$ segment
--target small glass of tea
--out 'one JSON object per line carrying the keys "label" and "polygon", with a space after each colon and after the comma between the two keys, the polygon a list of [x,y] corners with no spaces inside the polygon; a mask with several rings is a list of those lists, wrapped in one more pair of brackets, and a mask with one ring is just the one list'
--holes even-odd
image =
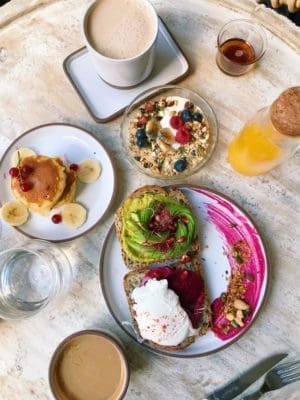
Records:
{"label": "small glass of tea", "polygon": [[217,64],[222,71],[230,75],[235,76],[243,75],[253,67],[257,61],[261,59],[265,52],[267,44],[267,41],[265,33],[262,27],[258,23],[248,20],[243,19],[239,20],[233,20],[223,26],[219,32],[217,41],[218,49],[216,60]]}

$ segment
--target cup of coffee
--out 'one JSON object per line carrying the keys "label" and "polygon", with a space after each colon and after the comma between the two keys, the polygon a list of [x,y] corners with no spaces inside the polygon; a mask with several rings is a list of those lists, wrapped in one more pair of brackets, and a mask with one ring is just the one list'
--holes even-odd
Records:
{"label": "cup of coffee", "polygon": [[154,8],[147,0],[97,0],[88,7],[83,20],[83,34],[86,45],[94,65],[100,77],[107,83],[113,86],[125,88],[135,86],[147,78],[153,69],[155,56],[155,47],[158,31],[158,18]]}
{"label": "cup of coffee", "polygon": [[50,364],[49,373],[49,380],[51,389],[55,399],[60,400],[97,400],[100,398],[104,400],[120,400],[124,397],[128,387],[129,381],[129,369],[121,344],[111,335],[104,331],[92,330],[85,330],[73,334],[65,339],[58,347],[54,353]]}

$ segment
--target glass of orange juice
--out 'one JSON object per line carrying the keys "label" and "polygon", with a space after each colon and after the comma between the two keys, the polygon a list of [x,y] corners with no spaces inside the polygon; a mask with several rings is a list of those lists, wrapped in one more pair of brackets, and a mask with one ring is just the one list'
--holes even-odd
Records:
{"label": "glass of orange juice", "polygon": [[228,159],[233,168],[238,172],[245,175],[251,176],[263,174],[280,164],[290,157],[296,152],[300,145],[300,87],[294,87],[286,90],[278,97],[270,107],[266,107],[258,111],[252,119],[248,121],[242,129],[231,142],[228,149]]}

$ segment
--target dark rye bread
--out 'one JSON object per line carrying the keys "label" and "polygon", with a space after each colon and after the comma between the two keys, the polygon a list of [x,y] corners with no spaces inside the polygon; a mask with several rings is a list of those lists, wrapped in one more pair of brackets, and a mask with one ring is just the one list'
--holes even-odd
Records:
{"label": "dark rye bread", "polygon": [[[205,298],[203,306],[202,320],[197,328],[200,336],[205,335],[209,329],[211,325],[211,314],[210,303],[208,295],[206,283],[203,274],[202,270],[202,266],[200,262],[197,258],[193,258],[191,262],[183,264],[182,263],[172,264],[171,266],[177,269],[189,269],[198,272],[204,282]],[[147,272],[150,268],[146,268],[139,271],[132,271],[126,274],[123,281],[124,288],[129,306],[131,318],[132,323],[135,330],[140,337],[141,335],[138,326],[134,316],[135,312],[133,308],[134,302],[131,297],[131,295],[134,289],[139,286],[141,281]],[[148,340],[143,341],[150,346],[157,349],[169,351],[177,351],[185,348],[194,342],[197,336],[190,336],[183,341],[179,344],[175,346],[163,346]]]}
{"label": "dark rye bread", "polygon": [[[137,270],[142,269],[149,266],[150,262],[149,261],[145,262],[139,261],[132,259],[125,253],[121,234],[122,230],[122,213],[125,202],[129,199],[135,198],[147,193],[160,193],[165,194],[185,203],[190,209],[192,208],[190,203],[184,194],[178,189],[174,187],[166,187],[164,188],[157,185],[147,185],[136,190],[129,196],[123,201],[121,205],[116,212],[115,217],[115,224],[117,236],[121,245],[121,251],[124,262],[128,269],[133,270]],[[191,245],[187,252],[191,255],[195,256],[199,254],[200,248],[200,243],[197,234],[194,241]],[[161,258],[160,260],[153,260],[153,263],[160,263],[169,260],[179,261],[171,257],[166,256]]]}

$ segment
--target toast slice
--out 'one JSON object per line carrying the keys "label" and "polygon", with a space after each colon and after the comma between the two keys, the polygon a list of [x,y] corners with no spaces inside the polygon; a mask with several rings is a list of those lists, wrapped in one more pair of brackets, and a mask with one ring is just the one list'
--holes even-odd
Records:
{"label": "toast slice", "polygon": [[[187,263],[176,263],[169,266],[178,270],[188,269],[198,273],[204,284],[204,300],[201,309],[202,312],[199,324],[196,328],[200,337],[206,334],[211,325],[211,311],[207,288],[204,278],[200,261],[196,257]],[[134,289],[140,286],[145,275],[151,268],[147,268],[137,271],[131,271],[124,276],[123,284],[129,306],[132,324],[137,334],[141,337],[141,336],[137,322],[135,318],[134,301],[131,296]],[[177,351],[185,348],[194,342],[197,336],[193,335],[188,337],[176,346],[164,346],[149,340],[144,340],[145,343],[154,348],[169,351]]]}
{"label": "toast slice", "polygon": [[200,253],[200,244],[196,231],[192,242],[187,250],[182,252],[179,257],[175,257],[165,252],[161,254],[161,258],[148,259],[144,261],[140,258],[143,257],[143,252],[141,251],[138,258],[135,258],[127,254],[125,249],[123,232],[124,224],[124,207],[128,201],[137,198],[141,198],[145,195],[150,194],[161,194],[167,196],[188,208],[191,213],[192,213],[191,205],[185,195],[178,189],[174,187],[168,187],[164,188],[157,185],[147,185],[136,190],[125,200],[123,202],[116,212],[115,217],[115,224],[117,236],[121,245],[122,257],[127,268],[131,270],[138,270],[147,267],[153,263],[160,263],[168,260],[172,260],[176,261],[180,260],[182,256],[186,254],[193,257]]}

